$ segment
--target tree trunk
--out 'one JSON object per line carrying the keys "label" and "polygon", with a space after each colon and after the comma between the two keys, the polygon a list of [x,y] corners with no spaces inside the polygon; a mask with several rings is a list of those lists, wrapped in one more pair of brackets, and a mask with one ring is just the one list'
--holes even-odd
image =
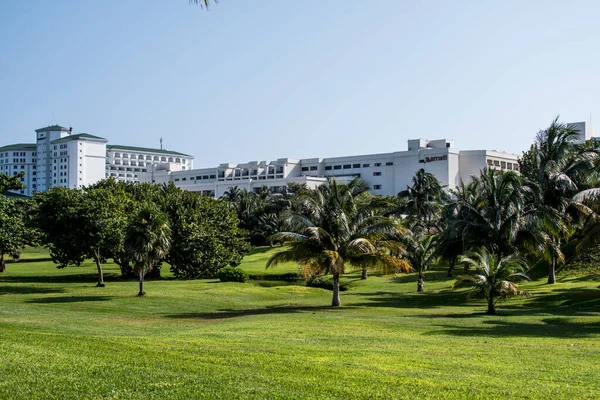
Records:
{"label": "tree trunk", "polygon": [[491,315],[495,315],[496,313],[496,311],[493,297],[492,296],[489,300],[488,298],[488,305],[487,314]]}
{"label": "tree trunk", "polygon": [[455,264],[455,262],[454,257],[449,263],[449,267],[447,273],[447,277],[451,278],[452,276],[453,278],[453,272]]}
{"label": "tree trunk", "polygon": [[0,258],[0,272],[4,272],[6,271],[6,267],[4,258],[5,256],[4,252],[2,252]]}
{"label": "tree trunk", "polygon": [[554,255],[552,255],[552,260],[549,264],[549,271],[547,284],[555,284],[556,282],[556,259]]}
{"label": "tree trunk", "polygon": [[424,290],[424,278],[421,272],[420,274],[419,272],[418,283],[417,287],[418,285],[417,291],[419,292],[423,292]]}
{"label": "tree trunk", "polygon": [[138,296],[144,296],[145,294],[144,290],[143,292],[143,287],[145,271],[143,269],[139,271],[139,291]]}
{"label": "tree trunk", "polygon": [[341,304],[340,300],[339,287],[339,274],[335,273],[333,275],[333,293],[332,306],[335,307],[339,307]]}
{"label": "tree trunk", "polygon": [[368,273],[367,268],[363,268],[362,270],[362,274],[361,278],[362,280],[366,280],[368,276]]}
{"label": "tree trunk", "polygon": [[98,251],[94,251],[93,257],[95,261],[97,267],[98,273],[98,282],[96,286],[99,287],[105,287],[105,284],[103,278],[103,273]]}

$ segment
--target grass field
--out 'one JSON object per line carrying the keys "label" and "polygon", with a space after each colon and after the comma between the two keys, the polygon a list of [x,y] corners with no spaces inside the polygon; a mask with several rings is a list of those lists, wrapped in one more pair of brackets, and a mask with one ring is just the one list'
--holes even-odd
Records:
{"label": "grass field", "polygon": [[[262,398],[266,399],[335,398],[488,399],[492,398],[569,399],[600,399],[600,289],[598,280],[570,275],[551,287],[538,280],[525,285],[536,297],[499,304],[499,316],[486,316],[483,302],[468,302],[464,292],[450,292],[451,281],[441,270],[427,273],[424,294],[417,294],[415,274],[392,277],[373,276],[362,282],[358,273],[348,275],[350,290],[342,293],[342,308],[330,309],[331,292],[288,283],[222,283],[210,280],[196,281],[159,280],[146,282],[147,297],[137,298],[137,282],[120,280],[117,266],[106,265],[106,288],[96,288],[93,264],[57,270],[43,251],[25,253],[21,262],[7,265],[7,272],[0,275],[0,399],[113,399]],[[250,272],[262,270],[271,250],[258,248],[241,266]],[[294,272],[294,265],[274,268],[273,273]]]}

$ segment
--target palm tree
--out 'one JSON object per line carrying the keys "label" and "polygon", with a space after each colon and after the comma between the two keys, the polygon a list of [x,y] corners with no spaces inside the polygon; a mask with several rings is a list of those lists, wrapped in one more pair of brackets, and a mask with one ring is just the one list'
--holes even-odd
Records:
{"label": "palm tree", "polygon": [[289,242],[290,246],[272,256],[267,263],[266,268],[285,262],[297,262],[304,277],[309,277],[324,273],[331,274],[333,278],[333,293],[332,306],[340,306],[339,285],[339,277],[345,272],[347,262],[358,268],[374,268],[385,271],[402,271],[407,272],[410,268],[404,260],[392,256],[391,252],[400,252],[398,243],[387,239],[387,235],[398,235],[403,229],[398,220],[373,214],[372,204],[356,201],[367,190],[363,181],[356,179],[346,185],[340,184],[335,179],[329,179],[328,183],[306,193],[298,198],[300,212],[290,212],[287,217],[287,222],[292,231],[276,233],[272,238]]}
{"label": "palm tree", "polygon": [[572,232],[571,222],[582,216],[579,214],[580,208],[572,200],[577,193],[584,189],[591,173],[596,167],[599,159],[598,152],[591,147],[584,144],[578,143],[579,135],[575,127],[566,125],[559,122],[557,117],[546,130],[541,131],[537,134],[535,143],[529,151],[524,154],[525,164],[522,173],[527,177],[529,186],[539,193],[538,210],[540,225],[548,239],[544,255],[549,264],[548,275],[548,284],[554,284],[556,280],[556,265],[565,260],[560,247],[569,239]]}
{"label": "palm tree", "polygon": [[125,250],[129,258],[134,264],[134,268],[139,276],[139,296],[145,295],[143,288],[144,278],[145,274],[164,259],[169,251],[171,246],[171,231],[168,224],[166,215],[159,210],[152,202],[144,205],[135,213],[126,229],[124,245]]}
{"label": "palm tree", "polygon": [[512,171],[502,172],[491,169],[482,170],[480,177],[476,177],[468,184],[461,183],[457,189],[452,192],[456,199],[448,205],[447,214],[449,219],[446,229],[452,231],[443,233],[449,239],[448,243],[453,244],[453,238],[461,238],[463,246],[466,251],[484,246],[501,255],[506,255],[515,252],[519,246],[532,246],[532,237],[535,233],[531,220],[535,210],[526,204],[528,188],[523,186],[520,176]]}
{"label": "palm tree", "polygon": [[228,202],[234,204],[238,201],[242,195],[242,191],[236,186],[231,186],[233,187],[229,187],[227,191],[225,191],[223,195],[223,199]]}
{"label": "palm tree", "polygon": [[421,293],[424,289],[424,272],[434,263],[437,258],[437,247],[438,239],[437,235],[427,235],[425,234],[420,236],[406,235],[404,236],[402,241],[406,247],[404,254],[404,258],[418,274],[417,291]]}
{"label": "palm tree", "polygon": [[483,298],[487,300],[488,305],[487,314],[493,315],[497,313],[495,305],[498,300],[516,296],[530,296],[528,292],[519,289],[515,281],[519,279],[528,279],[524,272],[526,266],[525,262],[514,253],[501,258],[490,253],[484,246],[479,252],[472,253],[471,257],[462,257],[459,262],[468,264],[476,268],[476,273],[473,275],[459,275],[451,288],[454,289],[465,287],[472,289],[468,297],[475,298]]}
{"label": "palm tree", "polygon": [[401,211],[409,216],[413,221],[413,225],[420,229],[425,229],[429,234],[436,223],[436,216],[440,214],[442,210],[442,200],[445,196],[443,187],[434,175],[421,168],[415,175],[412,180],[413,184],[405,190],[398,193],[398,198],[402,201],[401,206]]}
{"label": "palm tree", "polygon": [[[211,0],[193,0],[189,0],[191,4],[199,5],[202,8],[209,9],[211,5]],[[212,0],[215,4],[217,4],[219,0]]]}

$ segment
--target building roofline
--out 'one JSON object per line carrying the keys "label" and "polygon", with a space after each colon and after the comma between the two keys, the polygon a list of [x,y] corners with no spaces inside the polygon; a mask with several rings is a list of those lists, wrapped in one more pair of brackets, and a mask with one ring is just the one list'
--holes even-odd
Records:
{"label": "building roofline", "polygon": [[134,151],[143,152],[149,152],[159,154],[166,154],[183,156],[193,158],[195,158],[191,155],[179,152],[161,149],[158,149],[141,147],[122,145],[114,144],[116,145],[107,145],[107,151],[122,150]]}
{"label": "building roofline", "polygon": [[22,149],[36,149],[37,145],[34,143],[20,143],[16,144],[13,144],[7,145],[0,147],[0,151],[4,151]]}
{"label": "building roofline", "polygon": [[64,143],[74,140],[85,140],[98,141],[106,143],[108,142],[108,140],[104,138],[97,136],[85,133],[81,133],[79,134],[71,135],[51,141],[51,144],[55,144]]}
{"label": "building roofline", "polygon": [[68,131],[70,130],[66,128],[59,125],[52,125],[42,128],[36,129],[35,132],[50,131],[55,131],[59,130],[62,131]]}

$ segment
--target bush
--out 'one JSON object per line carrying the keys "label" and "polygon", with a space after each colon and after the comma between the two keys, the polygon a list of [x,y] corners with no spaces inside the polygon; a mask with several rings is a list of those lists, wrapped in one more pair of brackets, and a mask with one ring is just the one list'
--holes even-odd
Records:
{"label": "bush", "polygon": [[[333,290],[333,277],[317,276],[310,279],[305,284],[310,287],[320,288],[329,290]],[[339,290],[344,291],[348,290],[348,284],[340,280],[339,285]]]}
{"label": "bush", "polygon": [[240,269],[232,267],[226,267],[221,269],[217,272],[217,276],[221,282],[240,282],[244,283],[249,281],[249,277],[247,273]]}

